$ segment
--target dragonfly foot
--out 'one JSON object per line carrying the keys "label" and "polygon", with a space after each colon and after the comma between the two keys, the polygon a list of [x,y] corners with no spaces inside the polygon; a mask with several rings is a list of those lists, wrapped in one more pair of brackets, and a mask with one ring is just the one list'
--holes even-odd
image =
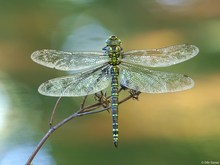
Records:
{"label": "dragonfly foot", "polygon": [[133,99],[138,100],[138,97],[141,92],[134,90],[130,89],[130,91],[129,92]]}
{"label": "dragonfly foot", "polygon": [[99,95],[99,93],[95,93],[95,100],[99,102],[104,108],[108,107],[110,103],[110,100],[106,97],[106,93],[104,93],[101,91]]}

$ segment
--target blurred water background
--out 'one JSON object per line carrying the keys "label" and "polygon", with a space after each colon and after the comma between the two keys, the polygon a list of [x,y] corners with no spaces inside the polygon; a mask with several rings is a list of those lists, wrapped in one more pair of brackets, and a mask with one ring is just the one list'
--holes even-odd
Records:
{"label": "blurred water background", "polygon": [[[158,69],[174,72],[187,74],[195,80],[196,84],[193,89],[177,93],[163,94],[141,94],[138,101],[132,100],[120,105],[119,124],[120,129],[119,136],[119,149],[114,149],[112,141],[111,115],[106,112],[74,119],[53,134],[43,147],[34,160],[34,165],[65,165],[69,164],[84,165],[90,164],[101,165],[119,164],[134,165],[191,165],[202,164],[202,161],[212,162],[220,162],[220,44],[220,1],[216,0],[119,0],[28,0],[11,0],[9,1],[1,1],[0,6],[0,165],[23,165],[39,141],[48,129],[48,121],[56,99],[40,95],[37,91],[38,86],[43,82],[49,79],[67,74],[63,72],[53,70],[39,65],[30,60],[30,56],[33,51],[46,48],[71,51],[78,50],[101,50],[107,37],[112,34],[117,35],[122,41],[124,50],[151,48],[157,48],[175,44],[188,43],[196,45],[201,49],[199,55],[191,60],[172,67]],[[62,101],[57,113],[55,122],[59,121],[78,109],[82,98],[67,98]]]}

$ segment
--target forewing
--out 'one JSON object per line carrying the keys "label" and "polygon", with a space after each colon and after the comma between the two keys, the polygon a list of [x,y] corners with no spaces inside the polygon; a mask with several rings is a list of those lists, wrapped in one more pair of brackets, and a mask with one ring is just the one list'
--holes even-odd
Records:
{"label": "forewing", "polygon": [[100,65],[104,63],[108,62],[108,56],[102,55],[105,53],[99,52],[67,52],[54,50],[50,50],[44,49],[45,50],[40,50],[33,52],[31,56],[32,60],[39,64],[43,65],[50,68],[54,68],[59,70],[70,71],[79,71],[88,69],[99,66]]}
{"label": "forewing", "polygon": [[189,77],[185,75],[180,74],[157,71],[150,70],[146,68],[142,67],[134,66],[127,64],[121,64],[120,67],[121,67],[120,80],[122,85],[128,88],[138,91],[146,93],[160,93],[175,92],[184,90],[192,88],[194,85],[194,81]]}
{"label": "forewing", "polygon": [[92,94],[102,90],[108,87],[110,83],[110,82],[109,65],[102,67],[96,69],[92,71],[81,73],[77,73],[70,76],[63,77],[51,79],[40,85],[39,90],[38,88],[39,93],[43,94],[43,95],[59,97],[60,96],[84,96]]}
{"label": "forewing", "polygon": [[124,53],[124,55],[122,59],[120,60],[123,62],[129,63],[133,63],[139,65],[150,67],[163,67],[172,65],[180,63],[189,59],[197,55],[199,51],[199,50],[196,46],[187,44],[183,44],[181,45],[176,45],[158,49],[140,50],[132,50]]}

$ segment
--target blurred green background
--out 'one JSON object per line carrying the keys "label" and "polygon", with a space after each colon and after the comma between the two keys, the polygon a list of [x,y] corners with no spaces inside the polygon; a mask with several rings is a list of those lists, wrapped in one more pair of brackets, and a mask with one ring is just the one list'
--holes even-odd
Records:
{"label": "blurred green background", "polygon": [[[115,34],[122,40],[124,51],[133,49],[156,48],[177,44],[186,43],[194,44],[200,48],[200,54],[191,60],[172,67],[158,69],[174,72],[187,74],[195,80],[196,84],[192,90],[168,94],[141,94],[138,101],[132,100],[120,105],[119,124],[120,129],[119,136],[119,148],[115,149],[112,143],[111,115],[107,112],[76,118],[54,133],[45,144],[34,160],[34,165],[66,165],[72,164],[83,165],[87,164],[106,165],[114,164],[163,165],[192,165],[215,162],[220,163],[220,44],[220,1],[216,0],[116,0],[22,0],[11,0],[9,1],[1,1],[0,6],[0,165],[23,165],[39,141],[48,130],[48,121],[56,99],[40,95],[37,91],[38,86],[43,82],[52,78],[67,74],[41,66],[31,61],[30,56],[33,51],[45,48],[71,51],[78,50],[100,50],[105,44],[105,40],[110,34]],[[78,109],[82,98],[65,98],[61,103],[56,116],[55,122],[60,121]]]}

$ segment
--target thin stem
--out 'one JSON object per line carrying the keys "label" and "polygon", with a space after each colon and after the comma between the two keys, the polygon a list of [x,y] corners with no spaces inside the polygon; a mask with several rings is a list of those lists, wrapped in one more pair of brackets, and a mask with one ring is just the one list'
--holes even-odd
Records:
{"label": "thin stem", "polygon": [[27,161],[25,165],[30,165],[30,164],[40,149],[49,137],[55,130],[51,128],[48,130],[48,131],[41,140],[38,144],[36,148]]}
{"label": "thin stem", "polygon": [[52,113],[49,124],[50,128],[52,127],[54,116],[55,114],[59,104],[62,98],[62,96],[60,96],[57,100],[57,101],[52,112]]}
{"label": "thin stem", "polygon": [[98,103],[91,105],[83,108],[83,111],[87,111],[89,109],[94,108],[98,108],[103,104],[99,103]]}
{"label": "thin stem", "polygon": [[84,108],[85,102],[88,96],[87,94],[84,98],[82,103],[80,107],[81,110]]}

